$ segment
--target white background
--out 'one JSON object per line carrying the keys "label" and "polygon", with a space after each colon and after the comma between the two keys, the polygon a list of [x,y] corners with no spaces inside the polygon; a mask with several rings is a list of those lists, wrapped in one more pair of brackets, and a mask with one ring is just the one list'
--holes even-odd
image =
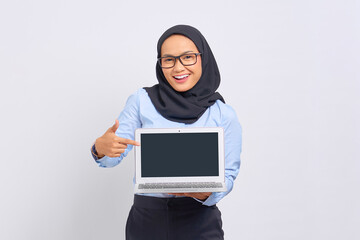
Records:
{"label": "white background", "polygon": [[124,239],[124,227],[132,200],[133,152],[118,166],[111,169],[99,169],[90,156],[90,145],[112,124],[122,109],[128,96],[139,88],[157,83],[155,75],[156,43],[161,34],[169,27],[182,23],[193,25],[203,33],[212,48],[222,75],[220,92],[237,113],[243,128],[243,148],[241,169],[232,192],[218,204],[222,212],[226,239],[267,240],[315,240],[360,239],[360,232],[356,229],[360,224],[360,93],[360,25],[360,3],[356,0],[313,0],[179,1],[136,1],[106,0],[98,1],[80,0],[44,1],[6,0],[0,2],[0,59],[1,99],[0,236],[4,240],[40,239],[63,240]]}

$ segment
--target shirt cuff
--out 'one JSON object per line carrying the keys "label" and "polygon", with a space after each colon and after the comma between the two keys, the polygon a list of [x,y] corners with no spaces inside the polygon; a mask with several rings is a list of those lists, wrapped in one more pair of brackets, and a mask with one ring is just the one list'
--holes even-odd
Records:
{"label": "shirt cuff", "polygon": [[203,204],[203,205],[210,206],[215,205],[218,201],[216,199],[216,193],[214,192],[204,201],[200,200],[196,198],[193,198],[197,201]]}
{"label": "shirt cuff", "polygon": [[97,151],[96,152],[95,144],[93,144],[92,148],[91,146],[91,152],[92,156],[96,162],[97,161],[99,160],[99,159]]}

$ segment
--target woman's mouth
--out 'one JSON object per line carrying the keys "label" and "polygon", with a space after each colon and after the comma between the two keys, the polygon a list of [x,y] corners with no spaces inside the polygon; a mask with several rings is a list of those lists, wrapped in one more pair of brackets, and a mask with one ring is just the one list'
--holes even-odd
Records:
{"label": "woman's mouth", "polygon": [[185,75],[181,75],[173,76],[173,77],[177,83],[181,83],[185,82],[188,78],[190,74],[183,74]]}

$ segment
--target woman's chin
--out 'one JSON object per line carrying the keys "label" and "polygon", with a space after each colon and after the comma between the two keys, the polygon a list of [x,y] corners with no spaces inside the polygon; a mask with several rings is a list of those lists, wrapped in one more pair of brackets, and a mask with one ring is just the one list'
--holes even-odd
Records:
{"label": "woman's chin", "polygon": [[178,92],[185,92],[191,89],[195,84],[191,84],[191,81],[186,81],[181,83],[173,82],[171,83],[173,84],[170,84],[174,90],[176,90]]}

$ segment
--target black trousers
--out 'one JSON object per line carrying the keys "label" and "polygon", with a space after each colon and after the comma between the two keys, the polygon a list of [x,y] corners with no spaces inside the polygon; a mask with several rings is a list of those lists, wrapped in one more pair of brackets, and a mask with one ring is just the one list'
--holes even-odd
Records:
{"label": "black trousers", "polygon": [[188,197],[182,198],[160,198],[135,195],[134,202],[129,214],[126,226],[126,240],[206,240],[224,240],[224,234],[222,227],[221,213],[216,206],[205,206],[193,199]]}

